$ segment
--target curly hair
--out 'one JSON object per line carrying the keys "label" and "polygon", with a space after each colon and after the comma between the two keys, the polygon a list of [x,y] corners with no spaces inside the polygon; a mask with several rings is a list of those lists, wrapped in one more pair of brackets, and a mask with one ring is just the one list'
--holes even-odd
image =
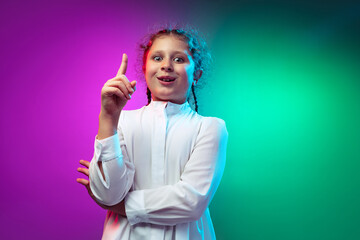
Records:
{"label": "curly hair", "polygon": [[[193,96],[193,101],[195,106],[195,110],[197,113],[198,109],[197,101],[195,93],[195,89],[202,85],[203,80],[206,76],[210,70],[210,66],[212,62],[212,58],[210,52],[204,39],[199,33],[198,31],[191,27],[187,26],[182,28],[178,27],[172,28],[173,27],[164,28],[146,36],[144,39],[143,43],[140,44],[140,53],[141,57],[142,73],[144,74],[146,70],[146,62],[149,51],[151,47],[156,39],[162,36],[167,36],[172,35],[178,37],[187,43],[191,54],[195,64],[195,68],[194,73],[201,69],[202,73],[202,80],[196,86],[192,85],[191,89]],[[147,88],[148,105],[151,100],[151,92],[149,88]]]}

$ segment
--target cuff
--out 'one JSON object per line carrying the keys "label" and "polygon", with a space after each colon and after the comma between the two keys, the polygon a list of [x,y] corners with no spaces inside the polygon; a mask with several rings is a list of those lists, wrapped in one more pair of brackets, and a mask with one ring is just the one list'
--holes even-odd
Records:
{"label": "cuff", "polygon": [[126,195],[125,202],[125,211],[130,225],[132,225],[136,224],[140,222],[148,222],[148,220],[145,208],[144,191],[142,190],[139,190],[130,192]]}
{"label": "cuff", "polygon": [[114,134],[114,135],[104,139],[98,140],[96,135],[94,149],[95,147],[95,155],[96,161],[101,161],[105,162],[121,156],[121,151],[119,138],[117,133]]}

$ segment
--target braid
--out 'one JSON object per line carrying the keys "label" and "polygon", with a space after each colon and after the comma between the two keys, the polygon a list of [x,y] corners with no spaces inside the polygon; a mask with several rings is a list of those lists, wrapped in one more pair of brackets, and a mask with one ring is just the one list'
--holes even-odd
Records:
{"label": "braid", "polygon": [[198,108],[196,95],[195,94],[194,85],[192,85],[191,88],[193,95],[195,107],[195,111],[198,112]]}
{"label": "braid", "polygon": [[151,96],[151,92],[149,88],[147,88],[147,94],[146,92],[147,96],[148,104],[150,104],[152,97]]}

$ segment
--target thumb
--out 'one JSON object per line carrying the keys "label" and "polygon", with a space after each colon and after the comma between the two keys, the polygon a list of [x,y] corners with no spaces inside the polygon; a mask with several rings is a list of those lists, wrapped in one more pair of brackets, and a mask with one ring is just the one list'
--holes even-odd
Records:
{"label": "thumb", "polygon": [[134,90],[136,90],[136,86],[137,82],[135,79],[134,81],[130,82],[131,86]]}

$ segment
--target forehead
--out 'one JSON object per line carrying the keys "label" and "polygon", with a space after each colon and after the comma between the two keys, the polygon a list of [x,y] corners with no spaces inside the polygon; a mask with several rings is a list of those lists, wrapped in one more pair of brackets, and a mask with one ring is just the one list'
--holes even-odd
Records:
{"label": "forehead", "polygon": [[153,43],[149,51],[151,52],[156,51],[179,51],[189,53],[189,48],[188,44],[185,40],[180,37],[172,35],[164,35],[156,38]]}

